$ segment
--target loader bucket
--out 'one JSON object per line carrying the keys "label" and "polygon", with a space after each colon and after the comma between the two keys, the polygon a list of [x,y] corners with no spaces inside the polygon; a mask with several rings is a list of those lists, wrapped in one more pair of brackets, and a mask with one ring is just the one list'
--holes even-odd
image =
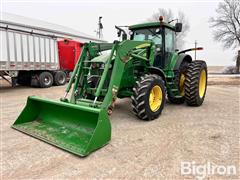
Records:
{"label": "loader bucket", "polygon": [[111,137],[111,126],[106,110],[83,106],[81,106],[65,102],[55,101],[43,99],[35,96],[29,96],[25,107],[15,122],[11,127],[15,129],[51,144],[68,151],[81,156],[86,156],[91,152],[107,144]]}

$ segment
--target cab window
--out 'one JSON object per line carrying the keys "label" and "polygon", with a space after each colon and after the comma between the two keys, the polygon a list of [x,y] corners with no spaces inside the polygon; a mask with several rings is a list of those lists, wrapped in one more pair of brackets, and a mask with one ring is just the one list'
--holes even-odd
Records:
{"label": "cab window", "polygon": [[175,48],[174,39],[174,31],[171,30],[167,28],[165,28],[165,50],[168,52],[174,52]]}
{"label": "cab window", "polygon": [[158,30],[156,33],[156,28],[152,28],[150,29],[143,29],[135,30],[133,34],[133,40],[138,41],[151,40],[157,45],[162,45],[162,39],[161,32],[158,28]]}

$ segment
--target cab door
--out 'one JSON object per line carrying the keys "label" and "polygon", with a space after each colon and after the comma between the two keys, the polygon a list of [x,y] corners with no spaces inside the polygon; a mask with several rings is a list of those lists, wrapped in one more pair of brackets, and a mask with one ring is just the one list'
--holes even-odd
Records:
{"label": "cab door", "polygon": [[164,35],[164,39],[165,43],[164,41],[165,46],[164,49],[165,47],[164,60],[165,58],[164,63],[164,67],[166,67],[170,62],[174,52],[175,52],[175,32],[172,30],[168,28],[165,28]]}

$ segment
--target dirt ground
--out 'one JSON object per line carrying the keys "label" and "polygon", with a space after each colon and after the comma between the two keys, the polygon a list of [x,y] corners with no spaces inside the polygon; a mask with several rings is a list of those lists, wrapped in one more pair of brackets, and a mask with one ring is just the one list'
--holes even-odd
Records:
{"label": "dirt ground", "polygon": [[208,77],[208,85],[240,85],[240,77],[239,73],[238,75],[223,75],[209,74]]}
{"label": "dirt ground", "polygon": [[32,95],[36,95],[52,99],[57,99],[63,96],[65,87],[54,87],[46,89],[41,89],[26,87],[21,87],[13,88],[5,86],[0,88],[1,103],[1,179],[59,179],[72,178],[76,179],[83,178],[122,178],[137,179],[141,178],[146,179],[156,178],[161,179],[175,179],[194,178],[194,176],[183,176],[180,172],[180,162],[185,161],[191,162],[194,161],[198,164],[204,164],[208,162],[214,163],[218,165],[235,165],[237,168],[237,175],[233,176],[226,176],[214,175],[208,176],[212,179],[216,179],[239,178],[239,156],[240,149],[239,145],[240,131],[240,112],[239,105],[240,91],[239,86],[235,85],[209,85],[204,104],[200,107],[189,107],[185,105],[174,105],[167,103],[161,116],[154,121],[146,122],[137,119],[132,113],[129,99],[118,100],[112,116],[110,117],[112,126],[112,139],[109,144],[85,158],[81,158],[12,129],[10,127],[13,123],[23,108],[25,104],[27,96]]}
{"label": "dirt ground", "polygon": [[208,71],[209,75],[211,73],[220,73],[224,70],[225,66],[208,66]]}
{"label": "dirt ground", "polygon": [[211,85],[240,85],[240,78],[238,77],[221,77],[223,78],[215,77],[211,77],[211,82],[210,80],[208,84]]}

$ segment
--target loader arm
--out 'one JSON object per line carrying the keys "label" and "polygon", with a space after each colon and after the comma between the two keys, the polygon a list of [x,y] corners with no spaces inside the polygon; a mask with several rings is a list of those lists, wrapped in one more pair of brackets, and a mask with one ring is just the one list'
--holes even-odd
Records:
{"label": "loader arm", "polygon": [[[150,42],[132,41],[127,40],[120,43],[117,42],[112,45],[111,51],[104,61],[99,61],[99,62],[95,60],[97,56],[93,57],[89,57],[85,56],[90,52],[88,51],[93,51],[96,46],[95,44],[85,44],[80,57],[78,63],[75,67],[74,72],[72,76],[66,89],[66,93],[68,93],[72,87],[72,92],[70,100],[62,99],[62,101],[69,102],[75,104],[103,109],[107,109],[111,103],[113,98],[117,98],[117,93],[119,89],[124,72],[126,64],[130,62],[133,58],[148,62],[150,65],[150,60],[142,55],[146,53],[146,48],[149,48],[154,43]],[[91,72],[93,64],[97,62],[101,64],[105,68],[99,67],[96,71],[102,71],[100,78],[94,89],[94,98],[85,98],[84,94],[88,88],[87,79],[87,75]],[[107,92],[104,94],[104,98],[100,99],[99,98],[101,95],[101,91]],[[106,88],[106,82],[108,83]]]}

